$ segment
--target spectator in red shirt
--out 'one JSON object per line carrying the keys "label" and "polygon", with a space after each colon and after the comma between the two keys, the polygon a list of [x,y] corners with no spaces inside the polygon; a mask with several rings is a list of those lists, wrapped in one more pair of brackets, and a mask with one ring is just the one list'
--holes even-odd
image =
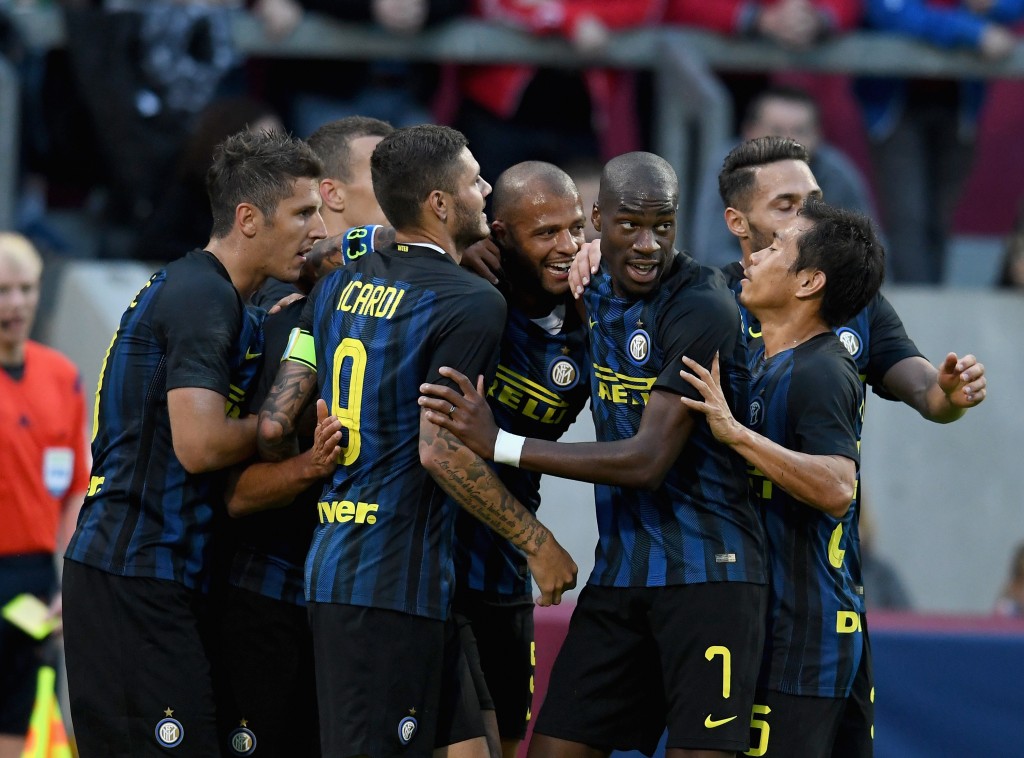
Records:
{"label": "spectator in red shirt", "polygon": [[[89,480],[89,465],[85,445],[85,404],[78,371],[64,355],[28,339],[38,305],[42,261],[33,246],[22,235],[0,232],[0,472],[0,607],[25,592],[49,603],[58,633],[61,604],[53,555],[64,548],[74,528]],[[35,696],[38,670],[44,659],[44,645],[7,621],[0,621],[0,758],[17,758],[21,755]]]}
{"label": "spectator in red shirt", "polygon": [[[465,66],[460,71],[461,110],[459,121],[486,176],[496,176],[509,166],[528,159],[548,161],[563,166],[568,162],[597,157],[604,161],[619,154],[638,149],[641,143],[632,72],[588,68],[580,72],[511,64],[507,65]],[[475,16],[543,36],[557,35],[569,40],[576,51],[588,54],[602,49],[616,30],[659,23],[663,17],[666,0],[473,0]]]}

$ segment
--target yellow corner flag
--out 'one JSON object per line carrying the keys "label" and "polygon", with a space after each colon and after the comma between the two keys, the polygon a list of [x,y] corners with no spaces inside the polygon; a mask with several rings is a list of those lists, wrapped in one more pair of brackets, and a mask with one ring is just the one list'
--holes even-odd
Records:
{"label": "yellow corner flag", "polygon": [[73,758],[56,696],[56,673],[53,667],[44,665],[39,670],[36,699],[33,708],[25,747],[21,758]]}

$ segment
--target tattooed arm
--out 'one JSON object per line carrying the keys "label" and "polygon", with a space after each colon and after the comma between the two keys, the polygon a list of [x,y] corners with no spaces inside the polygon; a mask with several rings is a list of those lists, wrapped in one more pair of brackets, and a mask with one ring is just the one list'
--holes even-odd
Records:
{"label": "tattooed arm", "polygon": [[577,567],[569,554],[561,547],[547,528],[509,492],[488,464],[463,444],[457,437],[427,420],[421,412],[419,443],[420,461],[441,488],[462,507],[524,552],[530,569],[541,595],[538,601],[540,605],[558,604],[564,591],[575,588]]}
{"label": "tattooed arm", "polygon": [[296,456],[299,452],[296,432],[299,420],[317,390],[317,376],[315,371],[307,365],[286,360],[281,363],[272,389],[260,408],[257,432],[257,446],[261,458],[270,461],[280,461]]}

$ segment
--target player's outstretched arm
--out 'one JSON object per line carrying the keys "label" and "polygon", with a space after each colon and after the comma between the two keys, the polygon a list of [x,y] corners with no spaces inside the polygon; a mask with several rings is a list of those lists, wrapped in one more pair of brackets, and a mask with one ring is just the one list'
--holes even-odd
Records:
{"label": "player's outstretched arm", "polygon": [[487,463],[452,434],[427,420],[421,411],[419,442],[420,461],[440,487],[462,507],[524,552],[531,572],[541,594],[537,604],[544,606],[559,603],[564,592],[576,586],[577,566],[569,554],[561,547],[547,528],[509,492]]}
{"label": "player's outstretched arm", "polygon": [[680,370],[680,375],[701,393],[703,402],[682,396],[679,400],[690,410],[704,414],[716,439],[732,448],[747,461],[755,466],[769,479],[800,501],[837,518],[842,517],[847,512],[855,494],[856,465],[852,459],[837,455],[813,455],[790,450],[749,429],[734,418],[728,406],[720,384],[719,361],[716,354],[711,371],[685,356],[682,361],[693,373]]}
{"label": "player's outstretched arm", "polygon": [[297,426],[304,410],[312,398],[317,387],[317,376],[315,371],[306,364],[286,360],[281,363],[273,387],[262,405],[258,416],[257,445],[260,457],[268,461],[281,461],[298,455]]}
{"label": "player's outstretched arm", "polygon": [[185,470],[193,474],[219,470],[243,461],[255,454],[255,420],[250,417],[238,419],[225,416],[226,397],[215,391],[196,387],[182,387],[169,390],[167,394],[168,415],[170,421],[173,451]]}
{"label": "player's outstretched arm", "polygon": [[341,453],[340,443],[342,438],[341,423],[336,417],[329,415],[325,401],[318,398],[316,405],[317,423],[312,447],[296,456],[280,462],[260,462],[252,463],[230,478],[225,493],[226,506],[230,516],[238,518],[258,512],[287,506],[304,490],[322,479],[331,475],[336,467]]}
{"label": "player's outstretched arm", "polygon": [[982,402],[986,395],[986,381],[984,365],[977,361],[974,355],[969,354],[961,358],[951,351],[937,369],[920,356],[906,358],[892,366],[883,377],[884,387],[903,402],[916,410],[925,419],[938,423],[949,423],[962,417],[966,411]]}
{"label": "player's outstretched arm", "polygon": [[456,382],[458,389],[432,384],[421,384],[419,402],[428,421],[451,432],[481,457],[533,471],[586,482],[645,489],[657,489],[682,450],[692,430],[692,415],[677,402],[674,393],[657,390],[651,393],[636,434],[629,439],[606,442],[584,442],[564,443],[512,435],[498,429],[485,399],[483,381],[480,377],[476,387],[461,373],[449,367],[441,367],[438,373]]}

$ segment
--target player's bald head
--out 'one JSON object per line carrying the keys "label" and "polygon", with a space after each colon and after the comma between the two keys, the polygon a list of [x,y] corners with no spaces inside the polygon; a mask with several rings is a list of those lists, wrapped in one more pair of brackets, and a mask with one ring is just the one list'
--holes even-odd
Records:
{"label": "player's bald head", "polygon": [[675,171],[667,161],[659,156],[648,152],[638,151],[624,154],[611,159],[605,166],[602,172],[598,200],[599,206],[605,206],[609,203],[617,204],[625,196],[635,196],[666,201],[674,205],[678,204],[679,184]]}
{"label": "player's bald head", "polygon": [[523,208],[533,206],[547,196],[578,197],[578,191],[570,176],[560,168],[550,163],[539,161],[527,161],[512,166],[501,173],[495,183],[491,198],[493,219],[505,219],[516,214]]}

